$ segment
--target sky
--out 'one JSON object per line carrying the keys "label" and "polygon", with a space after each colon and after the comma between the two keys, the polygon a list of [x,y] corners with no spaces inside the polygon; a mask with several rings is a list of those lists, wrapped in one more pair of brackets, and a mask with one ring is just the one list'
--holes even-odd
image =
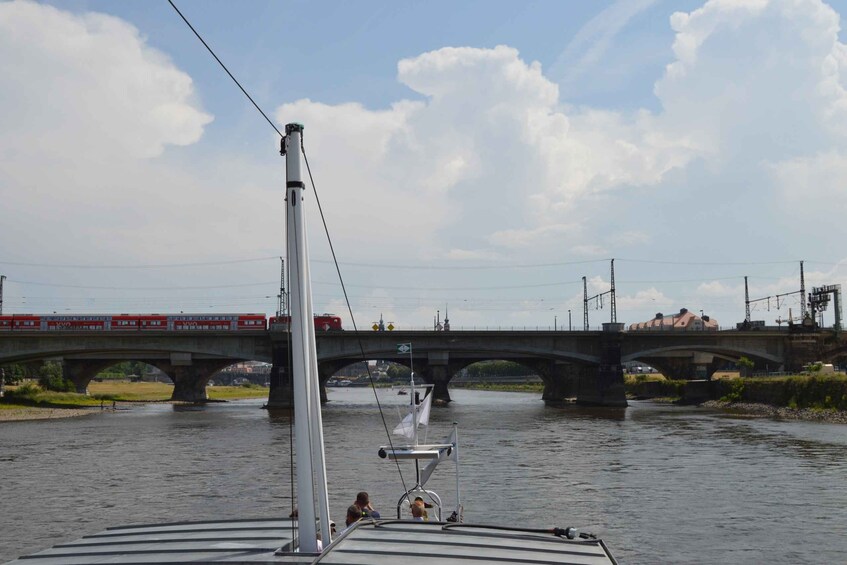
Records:
{"label": "sky", "polygon": [[[583,277],[592,300],[588,311],[590,328],[610,320],[610,262],[614,257],[617,322],[636,323],[684,309],[710,316],[726,329],[745,319],[745,276],[754,319],[772,325],[800,313],[800,261],[804,261],[805,287],[843,283],[847,272],[847,190],[847,49],[841,29],[847,0],[704,0],[347,2],[174,0],[176,4],[279,130],[289,121],[305,124],[304,145],[328,231],[327,237],[310,187],[306,194],[315,310],[340,315],[346,328],[368,328],[381,317],[399,329],[424,329],[448,315],[453,329],[579,329],[583,323]],[[4,313],[275,313],[285,245],[284,168],[277,135],[166,1],[0,1],[0,264]],[[353,316],[349,312],[327,241],[332,241]],[[823,323],[833,323],[832,305]]]}

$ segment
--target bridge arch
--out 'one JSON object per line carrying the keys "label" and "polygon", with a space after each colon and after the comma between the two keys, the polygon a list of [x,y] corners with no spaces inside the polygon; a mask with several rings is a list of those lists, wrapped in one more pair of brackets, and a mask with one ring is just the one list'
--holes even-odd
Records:
{"label": "bridge arch", "polygon": [[778,364],[782,364],[782,357],[759,350],[752,350],[748,348],[727,346],[718,346],[714,344],[687,344],[683,345],[679,345],[655,348],[646,350],[638,351],[620,356],[623,363],[645,358],[662,357],[669,353],[678,352],[706,353],[737,361],[743,356],[756,360]]}

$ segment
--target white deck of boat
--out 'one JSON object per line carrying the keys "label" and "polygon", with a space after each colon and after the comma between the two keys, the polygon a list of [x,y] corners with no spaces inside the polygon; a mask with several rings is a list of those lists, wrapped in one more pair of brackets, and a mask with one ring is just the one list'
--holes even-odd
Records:
{"label": "white deck of boat", "polygon": [[553,535],[508,530],[479,525],[402,521],[359,522],[356,528],[346,532],[315,560],[314,564],[374,565],[418,562],[427,565],[475,565],[487,563],[507,564],[560,565],[564,564],[597,565],[616,564],[615,560],[601,540],[568,540]]}
{"label": "white deck of boat", "polygon": [[337,538],[321,555],[276,554],[280,548],[289,546],[292,539],[291,519],[258,519],[251,520],[213,521],[131,526],[113,528],[12,561],[8,565],[64,565],[225,563],[234,564],[314,564],[377,565],[419,561],[428,565],[466,564],[475,565],[484,563],[548,565],[576,564],[583,565],[606,565],[617,563],[600,540],[568,540],[553,535],[508,530],[476,525],[385,520],[361,522]]}
{"label": "white deck of boat", "polygon": [[[202,563],[268,564],[291,563],[292,559],[285,559],[275,555],[276,551],[292,541],[292,521],[288,519],[257,519],[252,520],[202,521],[117,527],[14,560],[6,565],[72,565]],[[315,557],[300,556],[293,562],[310,563]]]}

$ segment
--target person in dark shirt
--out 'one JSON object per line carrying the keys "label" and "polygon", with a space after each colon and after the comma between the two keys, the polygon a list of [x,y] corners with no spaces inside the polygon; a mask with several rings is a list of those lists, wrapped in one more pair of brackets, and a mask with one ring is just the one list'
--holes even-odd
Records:
{"label": "person in dark shirt", "polygon": [[346,526],[345,531],[353,524],[358,521],[362,518],[362,514],[360,509],[355,504],[348,507],[345,522]]}
{"label": "person in dark shirt", "polygon": [[353,504],[358,508],[359,508],[362,514],[362,518],[367,518],[380,519],[380,514],[373,507],[369,499],[369,496],[367,492],[362,491],[357,494],[356,502]]}

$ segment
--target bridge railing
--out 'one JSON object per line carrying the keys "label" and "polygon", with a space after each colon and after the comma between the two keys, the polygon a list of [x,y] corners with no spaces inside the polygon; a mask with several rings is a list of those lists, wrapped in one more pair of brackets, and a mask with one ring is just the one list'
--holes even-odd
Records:
{"label": "bridge railing", "polygon": [[[547,326],[541,325],[481,325],[455,326],[451,325],[449,332],[472,331],[523,331],[532,332],[537,331],[550,332],[554,331],[559,332],[576,332],[583,331],[582,326],[578,327],[574,326],[570,331],[567,326],[563,328],[560,326],[555,327],[552,325]],[[444,331],[442,330],[434,330],[432,326],[404,326],[395,324],[395,329],[392,331]],[[590,326],[588,331],[602,331],[602,326]]]}
{"label": "bridge railing", "polygon": [[[554,332],[579,332],[584,331],[582,326],[563,327],[559,325],[483,325],[451,326],[449,331],[454,332],[469,331],[501,331]],[[734,331],[739,331],[735,326],[721,326],[716,330],[693,330],[685,328],[676,328],[668,326],[660,328],[654,328],[639,330],[630,330],[636,333],[708,333]],[[395,324],[394,331],[444,331],[436,330],[431,326],[407,326]],[[788,332],[788,327],[767,326],[760,329],[764,331],[781,331]],[[590,326],[588,331],[603,331],[602,325]],[[629,332],[628,326],[623,331]]]}

